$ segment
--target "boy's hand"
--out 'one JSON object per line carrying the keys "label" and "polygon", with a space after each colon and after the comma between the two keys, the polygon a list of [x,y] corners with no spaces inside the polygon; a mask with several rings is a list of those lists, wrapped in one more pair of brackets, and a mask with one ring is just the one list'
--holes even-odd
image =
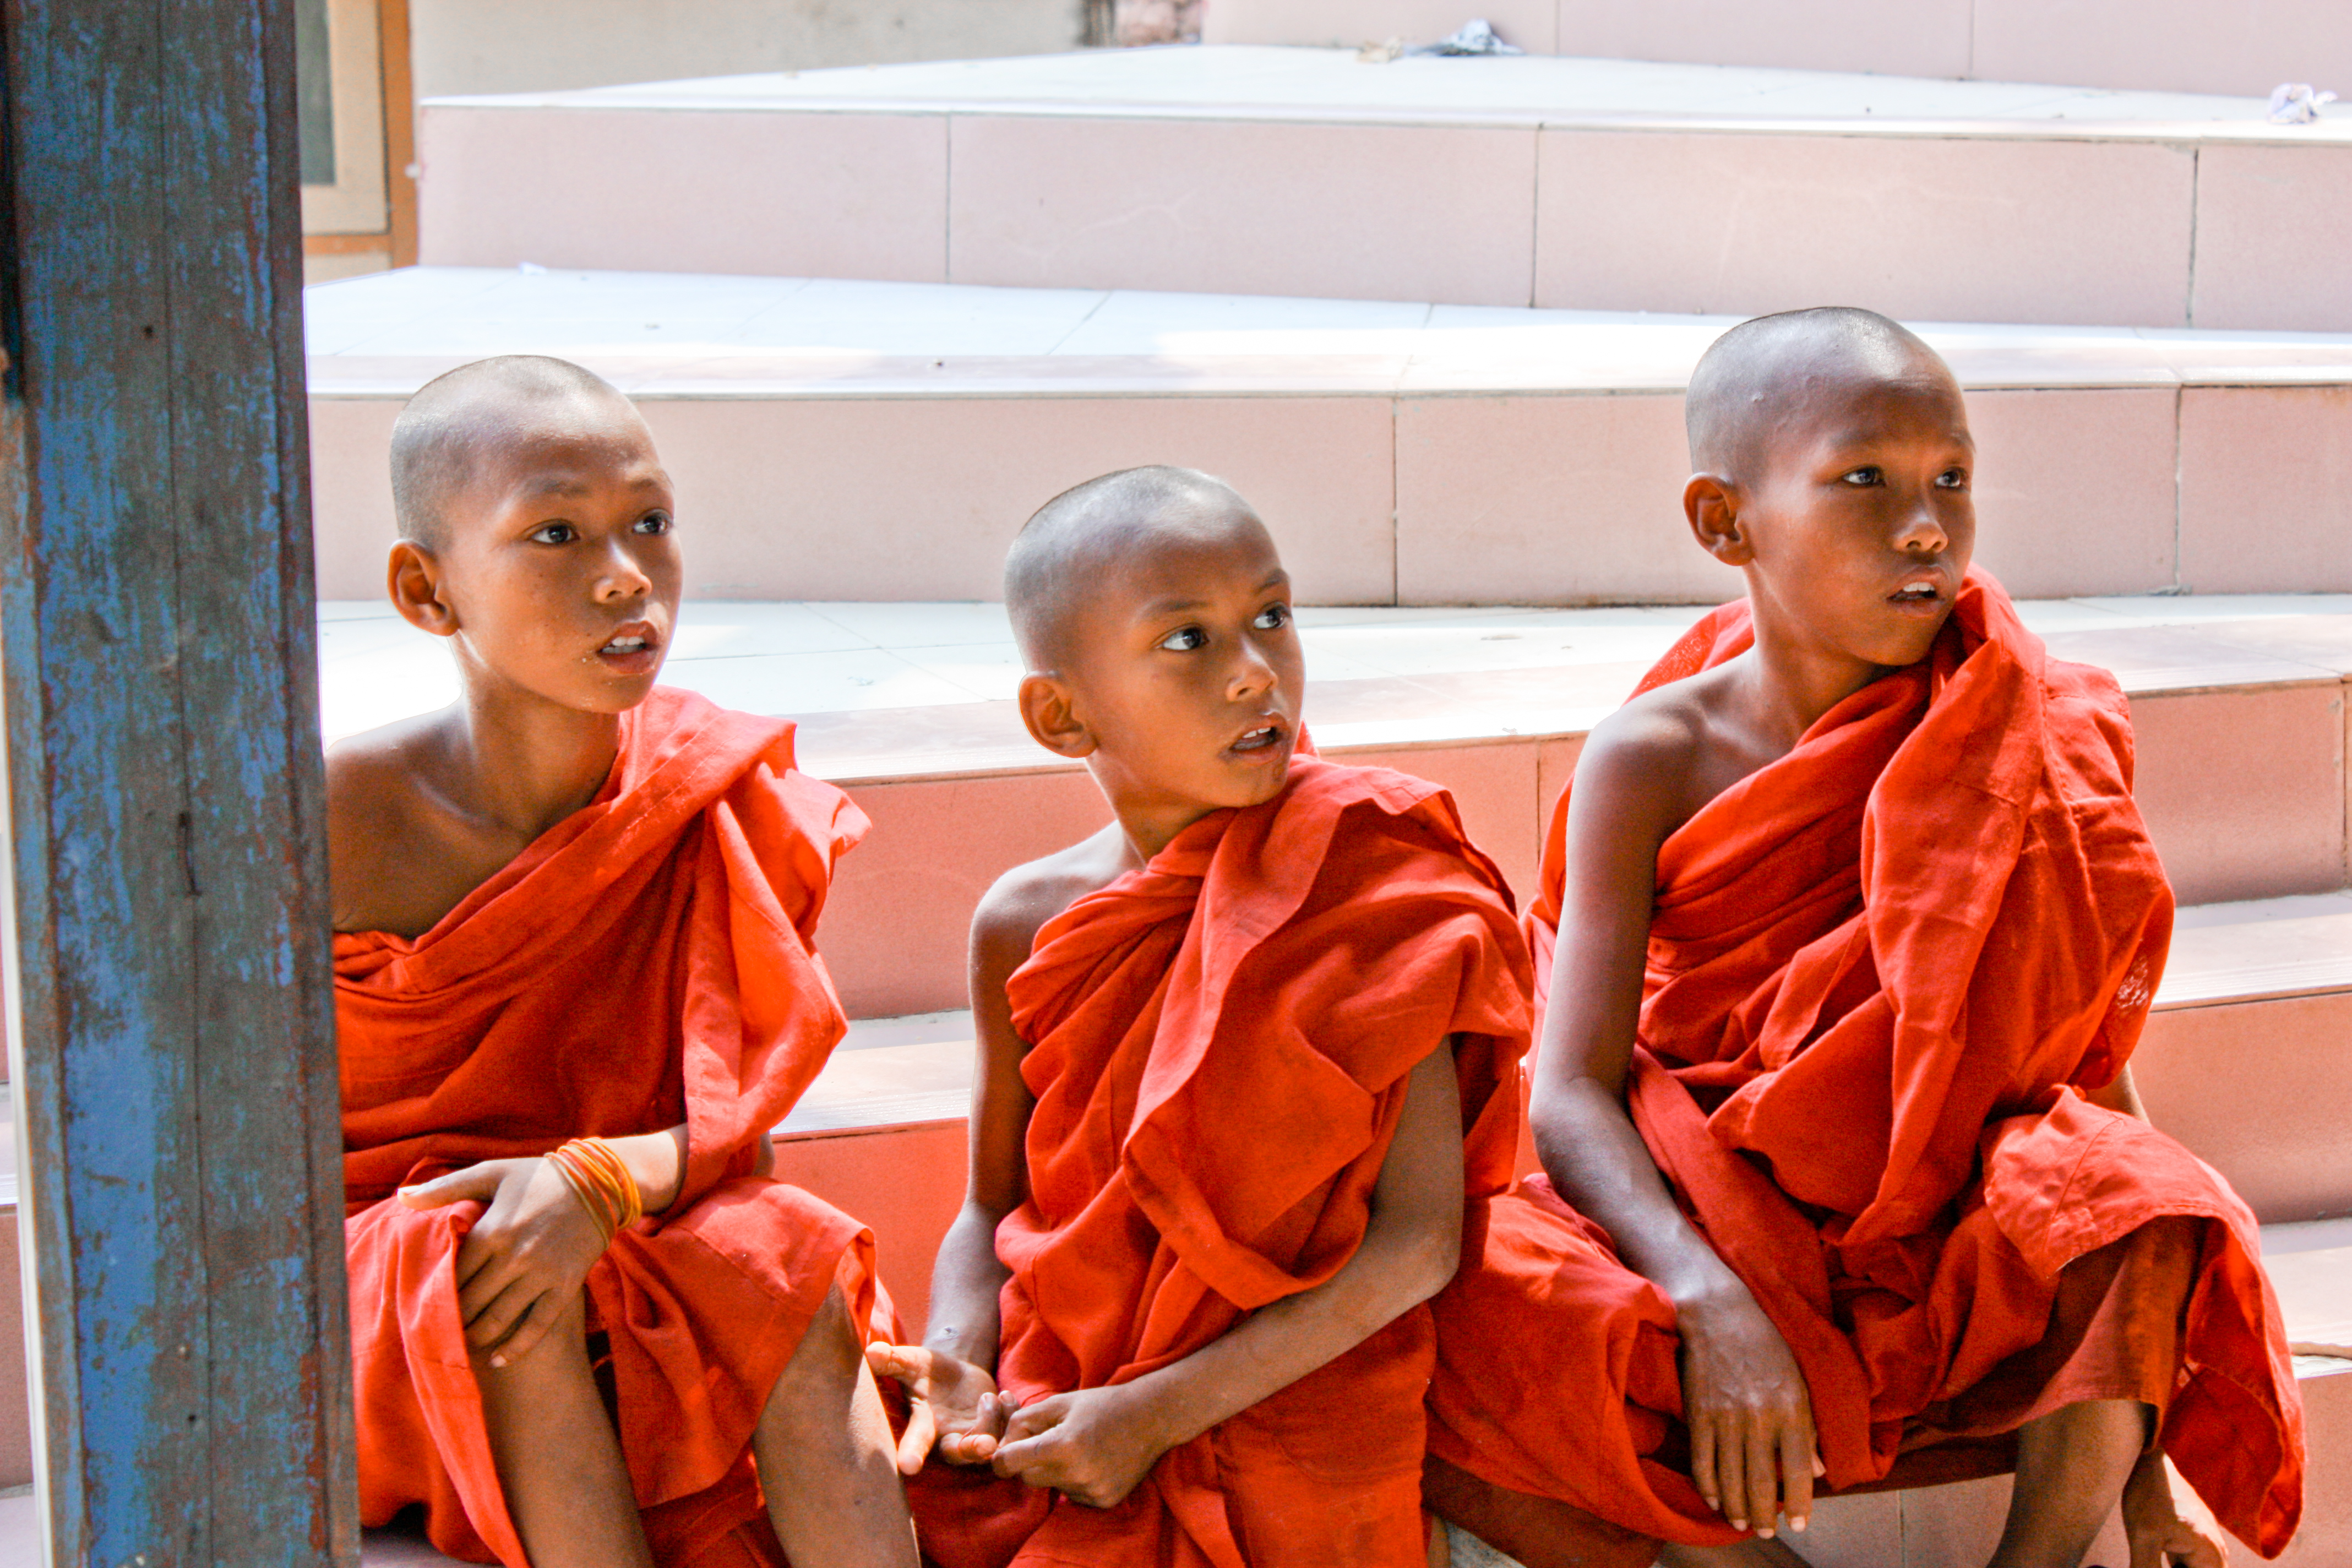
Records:
{"label": "boy's hand", "polygon": [[992,1466],[999,1476],[1019,1479],[1030,1486],[1055,1490],[1086,1506],[1107,1509],[1121,1501],[1141,1482],[1169,1446],[1156,1436],[1156,1424],[1147,1417],[1137,1384],[1125,1384],[1055,1394],[1021,1407],[1012,1415],[1003,1440],[996,1448]]}
{"label": "boy's hand", "polygon": [[487,1161],[399,1192],[400,1200],[411,1208],[430,1209],[469,1199],[488,1205],[456,1255],[456,1274],[467,1344],[476,1352],[488,1351],[491,1366],[501,1367],[527,1353],[578,1297],[589,1270],[606,1247],[601,1231],[564,1177],[544,1158]]}
{"label": "boy's hand", "polygon": [[2130,1552],[2130,1568],[2228,1568],[2227,1538],[2203,1503],[2179,1478],[2160,1451],[2143,1456],[2127,1481],[2120,1506]]}
{"label": "boy's hand", "polygon": [[996,1451],[1013,1406],[985,1369],[950,1353],[923,1347],[877,1343],[867,1346],[867,1363],[877,1377],[895,1378],[907,1391],[909,1401],[908,1421],[898,1447],[897,1463],[901,1473],[911,1476],[919,1472],[934,1448],[949,1463],[970,1466],[987,1462]]}
{"label": "boy's hand", "polygon": [[1677,1307],[1683,1350],[1683,1386],[1694,1479],[1704,1498],[1733,1525],[1769,1538],[1784,1510],[1793,1529],[1801,1531],[1809,1520],[1814,1479],[1822,1473],[1807,1389],[1801,1370],[1782,1337],[1746,1289],[1737,1282]]}

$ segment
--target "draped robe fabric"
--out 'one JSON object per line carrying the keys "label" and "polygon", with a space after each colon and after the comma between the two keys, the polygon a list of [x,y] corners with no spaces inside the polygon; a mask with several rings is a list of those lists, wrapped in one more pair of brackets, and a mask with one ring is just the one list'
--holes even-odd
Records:
{"label": "draped robe fabric", "polygon": [[[2135,1047],[2168,944],[2173,900],[2131,796],[2127,706],[2106,673],[2051,659],[1989,577],[1972,573],[1929,658],[1870,684],[1818,721],[1789,755],[1733,785],[1662,847],[1628,1109],[1679,1203],[1770,1316],[1804,1370],[1831,1488],[1868,1486],[1934,1444],[1984,1437],[2079,1398],[2140,1397],[2158,1408],[2162,1446],[2228,1529],[2267,1556],[2283,1550],[2300,1516],[2304,1458],[2301,1408],[2276,1304],[2258,1267],[2256,1223],[2222,1178],[2161,1132],[2084,1098],[2116,1079]],[[1432,1400],[1432,1470],[1587,1510],[1627,1531],[1700,1545],[1736,1540],[1676,1464],[1681,1406],[1673,1307],[1538,1176],[1473,1220],[1479,1255],[1437,1303],[1441,1362]],[[2118,1299],[2077,1358],[2054,1370],[2037,1356],[2068,1264],[2113,1247],[2125,1258]],[[1746,604],[1710,613],[1648,676],[1642,691],[1735,658],[1753,643]],[[1529,927],[1542,991],[1561,907],[1568,798],[1554,814]],[[2132,1288],[2166,1276],[2185,1280],[2186,1313],[2154,1323]],[[2171,1248],[2119,1245],[2166,1215]]]}
{"label": "draped robe fabric", "polygon": [[[1465,837],[1449,796],[1409,776],[1299,757],[1283,795],[1259,807],[1217,813],[1191,826],[1150,862],[1049,921],[1008,986],[1034,1107],[1025,1137],[1030,1197],[999,1226],[996,1250],[1012,1275],[1003,1292],[999,1383],[1022,1400],[1128,1382],[1200,1351],[1262,1307],[1330,1279],[1358,1250],[1413,1066],[1449,1035],[1456,1037],[1468,1190],[1490,1197],[1510,1180],[1531,979],[1504,879]],[[1356,1348],[1164,1457],[1125,1502],[1099,1510],[934,1461],[912,1491],[927,1553],[949,1568],[1055,1563],[1110,1568],[1418,1568],[1425,1560],[1419,1491],[1424,1395],[1434,1349],[1426,1306],[1411,1310]]]}
{"label": "draped robe fabric", "polygon": [[551,829],[420,938],[344,933],[334,940],[362,1521],[373,1527],[419,1503],[434,1544],[453,1556],[524,1568],[525,1557],[495,1473],[458,1310],[453,1257],[483,1205],[407,1210],[394,1189],[484,1160],[541,1154],[575,1135],[627,1136],[687,1124],[689,1153],[677,1203],[618,1234],[586,1281],[592,1344],[650,1540],[664,1568],[781,1564],[748,1448],[776,1379],[836,1280],[860,1325],[881,1310],[866,1229],[809,1194],[755,1173],[761,1142],[816,1075],[846,1024],[812,938],[836,860],[864,834],[865,817],[838,791],[795,770],[791,724],[722,710],[697,696],[662,688],[624,718],[618,760],[598,799]]}

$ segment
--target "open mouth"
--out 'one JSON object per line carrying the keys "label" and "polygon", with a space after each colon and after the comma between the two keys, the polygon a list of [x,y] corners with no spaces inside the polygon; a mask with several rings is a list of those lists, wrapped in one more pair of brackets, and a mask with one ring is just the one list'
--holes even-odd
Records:
{"label": "open mouth", "polygon": [[598,658],[605,662],[629,668],[648,662],[656,657],[660,647],[658,630],[647,623],[638,622],[622,627],[596,650]]}
{"label": "open mouth", "polygon": [[1277,722],[1270,722],[1247,731],[1232,743],[1230,751],[1242,753],[1258,752],[1278,746],[1286,737],[1286,727]]}
{"label": "open mouth", "polygon": [[1939,585],[1932,581],[1921,581],[1906,584],[1889,596],[1891,602],[1900,605],[1927,605],[1939,602],[1943,595]]}

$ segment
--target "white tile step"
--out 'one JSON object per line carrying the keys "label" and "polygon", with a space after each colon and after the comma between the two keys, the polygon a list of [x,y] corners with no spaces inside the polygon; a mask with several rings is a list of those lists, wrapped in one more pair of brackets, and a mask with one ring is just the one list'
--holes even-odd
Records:
{"label": "white tile step", "polygon": [[[494,353],[547,353],[587,363],[638,399],[1237,394],[1449,395],[1461,394],[1682,391],[1699,353],[1740,315],[1464,305],[1415,301],[568,268],[430,265],[322,283],[304,291],[312,399],[404,398],[441,371]],[[1971,390],[2336,384],[2352,381],[2352,332],[1914,321]]]}
{"label": "white tile step", "polygon": [[499,95],[455,95],[427,100],[428,108],[695,110],[810,110],[1223,117],[1520,125],[1633,120],[1643,123],[1871,122],[1871,129],[1894,132],[1922,123],[2095,137],[2153,128],[2269,140],[2352,140],[2352,127],[2334,119],[2294,129],[2271,124],[2263,98],[1967,80],[1879,74],[1532,56],[1470,60],[1410,57],[1374,66],[1358,60],[1354,49],[1228,45],[832,68]]}
{"label": "white tile step", "polygon": [[[2095,303],[2138,324],[2349,328],[2352,313],[2333,279],[2352,118],[2282,127],[2261,99],[1552,58],[1359,63],[1353,51],[1232,46],[825,70],[427,101],[420,116],[422,258],[435,263],[639,268],[1054,287],[1176,289],[1487,304],[1749,312],[1843,299],[1923,319],[2067,321]],[[1699,211],[1712,215],[1704,243],[1685,238]]]}
{"label": "white tile step", "polygon": [[[985,598],[994,594],[1004,543],[1037,503],[1081,478],[1142,461],[1180,462],[1225,475],[1277,522],[1307,596],[1325,603],[1636,603],[1703,599],[1719,572],[1685,537],[1678,500],[1686,461],[1679,399],[1693,363],[1734,316],[856,280],[429,267],[315,286],[306,293],[316,541],[322,592],[338,598],[376,593],[394,530],[385,465],[398,405],[433,374],[492,353],[540,353],[590,364],[640,401],[678,488],[691,584],[734,598]],[[2351,461],[2352,333],[1921,322],[1970,392],[1982,556],[2022,595],[2352,588],[2352,558],[2327,546],[2351,511],[2328,476]],[[2311,515],[2308,535],[2281,536],[2265,518]]]}
{"label": "white tile step", "polygon": [[[661,679],[749,712],[807,717],[1006,703],[1015,695],[1022,671],[1002,604],[764,602],[689,598]],[[1568,609],[1502,606],[1304,606],[1297,617],[1311,684],[1648,665],[1704,611],[1695,605]],[[2316,646],[2306,658],[2229,639],[2252,628],[2326,626],[2352,615],[2352,595],[2143,595],[2019,601],[2021,618],[2062,656],[2108,664],[2128,692],[2181,691],[2231,684],[2335,679],[2342,655]],[[456,698],[456,674],[439,640],[409,626],[380,599],[322,602],[319,624],[322,727],[329,741],[444,706]],[[1371,744],[1431,739],[1385,721],[1318,719],[1310,708],[1309,728],[1332,744]],[[814,732],[803,736],[803,763],[828,778],[861,777],[869,759],[833,751]],[[1443,739],[1511,732],[1509,714],[1457,715]],[[1528,715],[1524,732],[1566,732],[1579,717],[1553,703]],[[1026,745],[994,763],[1020,765],[1050,762]],[[1622,699],[1613,688],[1582,721],[1594,721]],[[2136,633],[2127,650],[2101,635]],[[901,750],[919,753],[924,738],[909,733]],[[2148,635],[2177,627],[2178,639]],[[896,763],[921,769],[911,753]]]}

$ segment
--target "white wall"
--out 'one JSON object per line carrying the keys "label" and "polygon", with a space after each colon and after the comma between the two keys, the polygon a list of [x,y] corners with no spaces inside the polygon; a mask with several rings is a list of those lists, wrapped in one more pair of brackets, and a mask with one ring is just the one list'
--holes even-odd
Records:
{"label": "white wall", "polygon": [[1076,47],[1082,32],[1082,0],[410,0],[416,90],[419,97],[547,89],[830,66],[1049,53]]}

